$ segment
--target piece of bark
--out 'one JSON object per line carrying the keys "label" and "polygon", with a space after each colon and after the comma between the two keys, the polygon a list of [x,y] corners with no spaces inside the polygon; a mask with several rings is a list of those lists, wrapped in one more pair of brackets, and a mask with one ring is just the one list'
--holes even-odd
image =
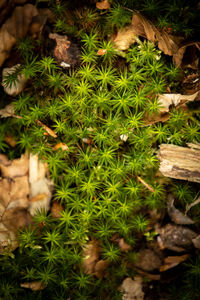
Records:
{"label": "piece of bark", "polygon": [[167,144],[161,144],[160,149],[158,153],[158,157],[160,160],[160,171],[164,176],[177,179],[186,180],[193,182],[197,182],[200,183],[200,150],[190,148]]}
{"label": "piece of bark", "polygon": [[197,234],[193,231],[186,227],[179,225],[172,224],[168,224],[163,227],[159,229],[157,229],[157,231],[160,235],[159,237],[161,241],[162,245],[162,249],[166,248],[173,251],[180,252],[187,250],[191,248],[193,244],[192,240],[196,238]]}

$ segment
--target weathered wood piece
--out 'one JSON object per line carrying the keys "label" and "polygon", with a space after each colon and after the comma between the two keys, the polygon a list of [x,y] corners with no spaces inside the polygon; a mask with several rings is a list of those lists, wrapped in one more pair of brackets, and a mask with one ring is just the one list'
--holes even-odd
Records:
{"label": "weathered wood piece", "polygon": [[164,176],[177,179],[186,180],[193,182],[197,182],[200,183],[200,147],[194,147],[195,145],[189,143],[190,148],[167,144],[161,144],[160,149],[158,153],[158,157],[160,160],[160,171]]}

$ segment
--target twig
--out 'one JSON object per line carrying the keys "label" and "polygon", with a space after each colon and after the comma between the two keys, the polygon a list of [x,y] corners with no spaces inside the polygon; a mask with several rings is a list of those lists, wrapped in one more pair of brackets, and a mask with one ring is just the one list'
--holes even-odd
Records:
{"label": "twig", "polygon": [[152,187],[144,181],[141,177],[137,176],[137,179],[148,189],[153,193],[156,191],[152,188],[154,187]]}

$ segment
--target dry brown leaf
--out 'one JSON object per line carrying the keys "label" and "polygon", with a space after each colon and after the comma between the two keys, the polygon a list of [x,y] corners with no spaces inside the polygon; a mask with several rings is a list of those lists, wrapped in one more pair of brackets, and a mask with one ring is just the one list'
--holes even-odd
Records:
{"label": "dry brown leaf", "polygon": [[131,246],[125,242],[124,238],[120,238],[118,241],[118,244],[121,250],[121,251],[125,252],[129,252],[127,251],[131,250]]}
{"label": "dry brown leaf", "polygon": [[118,31],[116,36],[113,40],[113,42],[115,46],[116,49],[117,47],[117,50],[127,50],[130,46],[131,45],[136,42],[135,37],[136,34],[134,28],[132,25],[129,25]]}
{"label": "dry brown leaf", "polygon": [[140,276],[135,276],[133,281],[132,278],[129,277],[123,280],[123,282],[119,289],[122,293],[122,300],[143,300],[144,298],[144,293],[142,289],[142,279]]}
{"label": "dry brown leaf", "polygon": [[44,127],[42,128],[46,131],[47,135],[49,135],[55,138],[57,138],[57,136],[54,131],[40,121],[38,120],[36,120],[37,125],[41,127]]}
{"label": "dry brown leaf", "polygon": [[161,278],[162,277],[158,274],[152,274],[144,271],[137,268],[137,273],[141,275],[143,276],[141,277],[147,278],[151,280],[160,280]]}
{"label": "dry brown leaf", "polygon": [[8,177],[12,178],[16,176],[23,176],[28,174],[29,166],[29,161],[28,154],[25,154],[21,156],[21,158],[13,160],[14,161],[9,161],[5,155],[1,154],[0,155],[0,167],[1,173],[3,177]]}
{"label": "dry brown leaf", "polygon": [[15,8],[12,15],[4,24],[1,28],[0,31],[0,68],[4,62],[8,57],[11,49],[18,39],[25,37],[29,29],[29,27],[31,23],[34,16],[38,15],[38,12],[35,6],[31,4],[27,4],[23,6],[19,6]]}
{"label": "dry brown leaf", "polygon": [[14,137],[12,136],[5,136],[4,140],[6,140],[4,141],[12,147],[15,147],[16,145],[16,141]]}
{"label": "dry brown leaf", "polygon": [[65,209],[64,208],[59,202],[54,201],[51,208],[51,214],[53,218],[58,218],[61,216],[61,212]]}
{"label": "dry brown leaf", "polygon": [[153,250],[149,249],[142,249],[138,252],[137,259],[137,260],[135,264],[136,266],[137,267],[145,271],[152,271],[156,269],[159,269],[161,265],[161,260],[160,258]]}
{"label": "dry brown leaf", "polygon": [[14,106],[12,103],[7,105],[2,109],[0,111],[0,116],[1,118],[5,118],[14,116],[15,111],[14,110]]}
{"label": "dry brown leaf", "polygon": [[186,260],[189,256],[189,254],[184,254],[186,255],[176,256],[169,256],[164,259],[164,266],[163,264],[160,268],[160,272],[163,272],[169,269],[173,268],[178,265],[182,262]]}
{"label": "dry brown leaf", "polygon": [[21,283],[20,286],[24,288],[28,288],[32,290],[33,291],[38,291],[42,290],[46,288],[46,286],[43,282],[37,281],[32,281],[34,282],[29,282]]}
{"label": "dry brown leaf", "polygon": [[200,50],[200,42],[187,42],[183,45],[181,45],[177,52],[175,52],[173,56],[173,60],[176,66],[184,68],[198,69],[199,58]]}
{"label": "dry brown leaf", "polygon": [[96,8],[101,9],[99,10],[108,9],[110,8],[110,4],[109,1],[105,0],[104,0],[100,2],[97,2],[96,4]]}
{"label": "dry brown leaf", "polygon": [[169,112],[169,107],[172,105],[177,106],[181,104],[186,103],[190,101],[194,101],[197,96],[199,92],[198,90],[197,92],[191,95],[172,94],[168,94],[158,95],[158,103],[159,103],[161,107],[160,112],[163,113]]}
{"label": "dry brown leaf", "polygon": [[100,250],[99,243],[97,240],[93,239],[86,245],[83,251],[83,261],[82,265],[85,272],[85,273],[89,274],[93,274],[94,272],[95,266],[99,258]]}
{"label": "dry brown leaf", "polygon": [[69,146],[68,148],[67,144],[61,142],[61,143],[56,144],[53,148],[55,150],[61,149],[61,150],[65,151],[69,151]]}
{"label": "dry brown leaf", "polygon": [[146,116],[144,118],[144,122],[145,126],[147,126],[160,122],[164,123],[165,122],[170,119],[170,114],[168,113],[164,113],[162,114],[156,114],[149,116],[146,114]]}
{"label": "dry brown leaf", "polygon": [[105,49],[100,49],[97,51],[97,55],[101,56],[106,54],[107,52],[107,50]]}
{"label": "dry brown leaf", "polygon": [[14,66],[9,68],[4,68],[2,72],[2,85],[4,88],[4,90],[8,95],[15,96],[21,93],[25,87],[27,80],[23,74],[18,74],[17,76],[17,80],[10,86],[6,86],[5,79],[7,76],[7,75],[15,73],[16,71],[20,66],[20,64],[18,64]]}
{"label": "dry brown leaf", "polygon": [[193,245],[196,247],[194,248],[200,249],[200,236],[199,234],[196,238],[192,239]]}
{"label": "dry brown leaf", "polygon": [[94,271],[94,275],[98,278],[100,279],[106,276],[106,273],[105,272],[109,264],[109,261],[107,260],[100,260],[95,264]]}
{"label": "dry brown leaf", "polygon": [[168,194],[167,199],[167,208],[169,216],[172,221],[177,224],[184,225],[194,224],[194,221],[186,215],[185,216],[182,212],[175,208],[174,203],[174,198],[172,194]]}

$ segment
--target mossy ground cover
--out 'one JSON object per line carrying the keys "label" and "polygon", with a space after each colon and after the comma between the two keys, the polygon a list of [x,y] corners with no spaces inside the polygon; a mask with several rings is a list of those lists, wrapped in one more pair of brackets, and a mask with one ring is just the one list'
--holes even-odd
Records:
{"label": "mossy ground cover", "polygon": [[[161,142],[184,146],[189,142],[200,142],[198,114],[172,109],[168,122],[146,125],[145,118],[159,112],[160,108],[156,95],[168,92],[165,88],[170,87],[172,92],[180,92],[179,78],[181,73],[150,41],[140,40],[126,51],[123,58],[118,56],[109,38],[112,33],[130,23],[132,13],[123,6],[133,9],[133,3],[112,3],[112,9],[103,13],[91,7],[73,13],[74,26],[68,24],[64,12],[66,8],[64,3],[52,1],[53,10],[57,18],[52,30],[60,34],[69,34],[73,36],[81,49],[80,63],[68,70],[62,69],[51,56],[40,54],[41,44],[36,40],[27,39],[19,41],[17,49],[23,63],[20,69],[29,81],[28,88],[19,96],[13,99],[16,114],[22,117],[4,119],[0,126],[1,136],[1,152],[7,154],[11,160],[27,150],[39,154],[40,158],[48,163],[50,175],[54,182],[55,188],[52,201],[59,201],[64,207],[59,218],[53,219],[49,212],[42,212],[34,217],[35,225],[24,230],[19,234],[20,246],[12,256],[6,255],[1,258],[1,272],[0,295],[5,299],[100,299],[122,299],[118,287],[126,276],[135,277],[135,271],[132,265],[136,258],[136,253],[151,221],[149,211],[155,209],[159,211],[164,210],[166,205],[166,192],[170,190],[174,192],[181,208],[193,200],[196,194],[196,186],[171,180],[161,180],[158,174],[159,162],[156,154]],[[159,1],[144,1],[134,4],[144,12],[153,16],[160,25],[172,27],[176,31],[189,35],[196,30],[196,25],[191,28],[187,25],[196,19],[196,13],[183,3],[175,3],[171,0],[159,10]],[[81,267],[83,246],[91,239],[99,240],[101,250],[101,258],[109,261],[106,278],[98,279],[85,273]],[[21,281],[43,281],[46,286],[45,290],[34,292],[20,287]],[[111,238],[116,234],[123,238],[133,249],[125,254]],[[7,132],[17,140],[17,145],[13,150],[3,139]],[[38,121],[55,131],[57,138],[44,134],[44,126],[38,126]],[[53,150],[59,142],[68,145],[69,151]],[[154,191],[149,190],[140,182],[141,177]],[[198,217],[199,209],[195,209],[192,213],[192,217]],[[11,85],[14,81],[15,77],[8,76],[7,80]],[[99,49],[106,50],[104,55],[96,55]],[[191,275],[199,275],[199,269],[195,268]],[[3,107],[7,100],[2,91]],[[174,17],[179,9],[179,19]]]}

